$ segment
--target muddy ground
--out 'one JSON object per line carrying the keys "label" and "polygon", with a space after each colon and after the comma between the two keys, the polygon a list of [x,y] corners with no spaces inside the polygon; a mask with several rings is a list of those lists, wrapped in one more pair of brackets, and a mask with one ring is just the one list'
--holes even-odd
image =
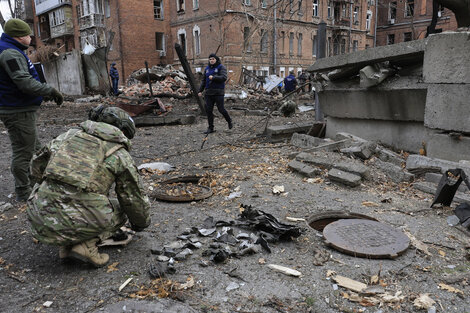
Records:
{"label": "muddy ground", "polygon": [[[131,153],[138,164],[153,161],[167,162],[177,168],[169,174],[145,174],[144,181],[150,196],[155,190],[155,183],[165,178],[193,174],[211,174],[214,195],[204,201],[179,203],[161,202],[151,197],[151,227],[136,235],[127,247],[100,249],[110,255],[110,266],[96,269],[79,262],[59,260],[57,247],[35,243],[30,234],[24,206],[13,202],[13,181],[9,169],[11,155],[9,141],[3,124],[0,128],[0,147],[3,151],[0,160],[0,202],[11,202],[14,207],[0,214],[0,312],[415,312],[422,311],[414,303],[419,296],[426,293],[435,301],[433,306],[437,312],[470,312],[469,287],[470,260],[466,259],[468,236],[458,229],[447,226],[446,217],[452,213],[449,208],[429,208],[433,196],[414,190],[410,184],[394,184],[370,162],[372,179],[355,188],[332,184],[323,176],[310,182],[287,169],[288,155],[300,150],[287,143],[269,144],[261,136],[267,121],[263,116],[246,116],[233,111],[234,129],[227,132],[225,121],[216,118],[216,133],[211,134],[201,150],[206,121],[199,117],[197,124],[138,128]],[[168,275],[166,280],[153,280],[149,274],[150,265],[157,262],[152,250],[174,241],[188,228],[197,227],[210,215],[216,220],[232,221],[238,218],[241,204],[250,205],[273,215],[281,221],[303,227],[302,236],[290,241],[271,244],[272,252],[262,251],[256,254],[230,258],[222,263],[214,263],[202,255],[211,239],[200,238],[203,247],[187,259],[176,263],[176,273]],[[286,217],[305,218],[329,210],[346,210],[369,215],[398,229],[407,230],[428,247],[428,255],[412,246],[402,255],[393,260],[358,258],[341,253],[326,246],[321,234],[302,222],[287,222]],[[42,105],[39,122],[40,138],[43,144],[86,118],[86,108],[93,104],[77,104],[67,101],[60,109],[52,104]],[[354,295],[350,290],[337,286],[331,278],[332,271],[354,280],[382,288],[388,297]],[[302,113],[291,118],[275,117],[269,119],[270,126],[312,120],[312,114]],[[286,266],[302,273],[301,277],[288,276],[267,268],[270,263]],[[174,103],[175,112],[192,112],[196,107],[192,104]],[[283,185],[286,191],[279,196],[271,191],[275,185]],[[226,199],[238,186],[242,193],[240,198]],[[179,285],[190,281],[195,285],[177,292]],[[132,281],[119,292],[118,288],[130,277]],[[319,266],[320,256],[327,256]]]}

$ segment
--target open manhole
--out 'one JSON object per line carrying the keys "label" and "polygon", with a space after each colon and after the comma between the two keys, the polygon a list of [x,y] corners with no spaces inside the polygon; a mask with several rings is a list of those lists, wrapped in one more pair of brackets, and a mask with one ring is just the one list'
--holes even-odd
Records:
{"label": "open manhole", "polygon": [[410,240],[402,231],[395,229],[388,225],[375,221],[364,219],[342,219],[329,224],[324,228],[323,232],[326,242],[334,248],[344,253],[359,257],[374,258],[395,258],[406,250],[409,246]]}
{"label": "open manhole", "polygon": [[198,184],[202,177],[200,176],[185,176],[183,177],[179,177],[167,180],[162,182],[156,187],[156,191],[152,194],[155,199],[174,202],[186,202],[200,200],[210,197],[212,195],[212,191],[209,187]]}
{"label": "open manhole", "polygon": [[327,225],[338,220],[343,219],[365,219],[369,220],[378,221],[377,220],[369,216],[363,214],[346,211],[328,211],[320,213],[311,216],[308,220],[308,225],[314,229],[321,232],[325,227]]}

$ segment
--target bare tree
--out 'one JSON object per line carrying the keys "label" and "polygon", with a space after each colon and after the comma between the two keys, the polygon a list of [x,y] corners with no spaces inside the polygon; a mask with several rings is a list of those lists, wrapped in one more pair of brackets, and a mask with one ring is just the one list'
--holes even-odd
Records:
{"label": "bare tree", "polygon": [[18,18],[21,16],[22,10],[22,1],[18,0],[0,0],[0,3],[4,3],[7,2],[9,11],[8,14],[3,13],[0,7],[0,24],[3,30],[6,21],[5,20],[5,16],[9,16],[12,18]]}

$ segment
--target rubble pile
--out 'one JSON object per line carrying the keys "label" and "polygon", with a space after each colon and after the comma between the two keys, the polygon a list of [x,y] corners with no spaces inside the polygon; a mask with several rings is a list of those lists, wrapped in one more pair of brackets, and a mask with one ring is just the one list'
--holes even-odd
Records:
{"label": "rubble pile", "polygon": [[150,91],[148,83],[148,78],[149,76],[151,82],[153,95],[158,96],[164,96],[178,98],[180,99],[189,97],[191,94],[191,90],[186,75],[182,72],[173,68],[171,65],[165,67],[155,66],[149,69],[149,74],[147,75],[146,68],[139,69],[131,74],[127,81],[127,86],[123,88],[122,92],[124,96],[131,97],[150,97]]}

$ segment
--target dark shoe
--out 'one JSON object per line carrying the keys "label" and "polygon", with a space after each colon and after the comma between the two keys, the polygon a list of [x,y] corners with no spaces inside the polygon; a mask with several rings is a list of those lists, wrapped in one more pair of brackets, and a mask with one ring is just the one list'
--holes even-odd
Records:
{"label": "dark shoe", "polygon": [[233,128],[233,124],[232,121],[229,121],[228,124],[228,128],[231,129]]}
{"label": "dark shoe", "polygon": [[213,133],[216,131],[213,129],[208,128],[208,129],[203,133],[207,135],[208,134]]}
{"label": "dark shoe", "polygon": [[29,197],[29,195],[17,195],[16,197],[16,201],[19,202],[26,202]]}

